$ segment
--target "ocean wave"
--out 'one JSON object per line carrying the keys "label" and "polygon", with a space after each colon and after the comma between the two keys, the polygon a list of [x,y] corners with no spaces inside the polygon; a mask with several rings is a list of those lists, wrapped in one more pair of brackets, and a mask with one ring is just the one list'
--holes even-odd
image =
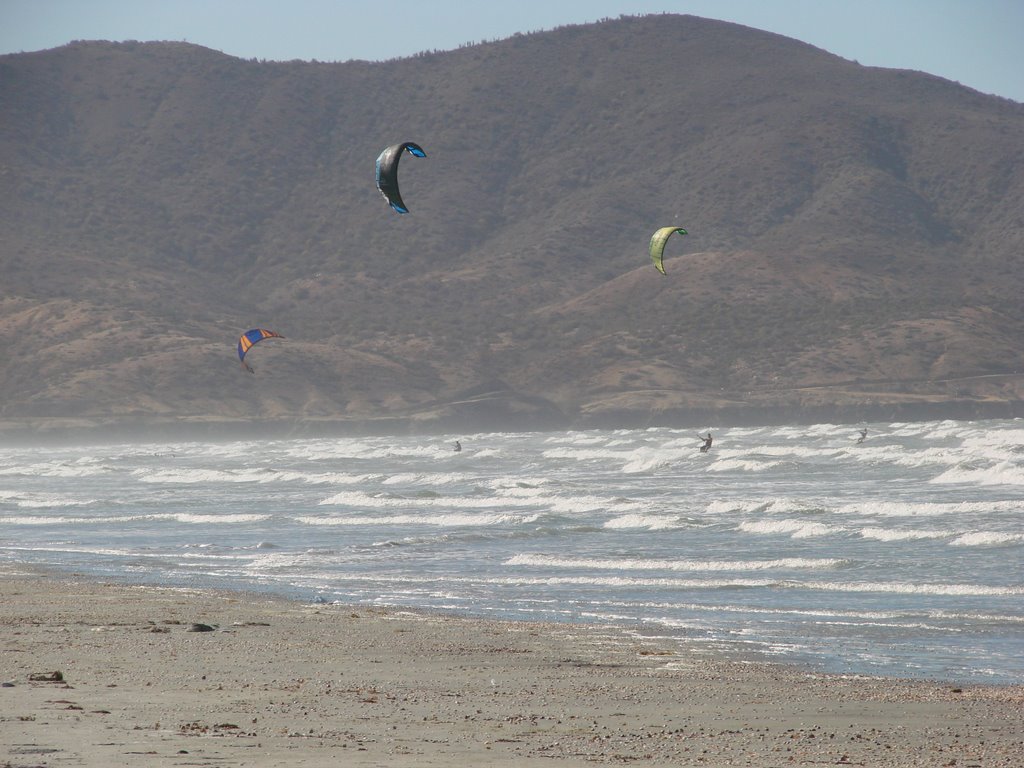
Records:
{"label": "ocean wave", "polygon": [[545,506],[552,497],[537,497],[529,496],[524,498],[508,497],[500,497],[453,496],[426,498],[358,491],[344,491],[323,499],[316,503],[320,506],[342,506],[364,508],[400,508],[413,506],[418,508],[429,507],[442,508],[479,509],[517,507],[534,507]]}
{"label": "ocean wave", "polygon": [[342,517],[334,516],[323,517],[313,516],[301,516],[294,518],[295,522],[313,526],[374,526],[419,525],[446,527],[490,526],[505,525],[520,525],[537,522],[539,515],[491,514],[472,514],[442,513],[440,514],[398,515],[383,517],[375,517],[356,515]]}
{"label": "ocean wave", "polygon": [[929,481],[935,484],[975,484],[984,486],[999,485],[1024,485],[1024,467],[1016,462],[1006,461],[1001,461],[991,466],[977,467],[960,465],[952,468]]}
{"label": "ocean wave", "polygon": [[868,500],[860,502],[843,504],[836,507],[836,513],[894,517],[918,517],[973,514],[985,514],[1024,511],[1024,500],[999,500],[975,502],[903,502]]}
{"label": "ocean wave", "polygon": [[776,579],[722,578],[704,579],[645,578],[622,576],[545,576],[541,577],[507,576],[508,577],[483,579],[481,583],[496,585],[529,586],[542,586],[546,585],[571,586],[626,587],[650,587],[674,589],[708,589],[713,590],[743,588],[762,588],[779,587],[782,583]]}
{"label": "ocean wave", "polygon": [[910,423],[900,422],[890,424],[886,431],[890,434],[897,437],[907,437],[931,440],[943,440],[960,437],[968,432],[977,431],[963,422],[945,420],[936,422],[914,422]]}
{"label": "ocean wave", "polygon": [[568,515],[613,509],[619,511],[645,509],[647,504],[626,499],[595,496],[584,496],[550,496],[541,500],[554,514]]}
{"label": "ocean wave", "polygon": [[401,508],[405,507],[449,509],[544,508],[554,514],[571,516],[584,513],[607,510],[624,511],[644,508],[645,504],[625,499],[581,495],[573,496],[560,496],[548,494],[502,494],[494,497],[478,496],[422,496],[410,497],[360,492],[341,492],[317,502],[321,506],[342,506],[362,508]]}
{"label": "ocean wave", "polygon": [[665,467],[670,466],[672,462],[679,459],[679,455],[675,452],[669,453],[660,450],[648,449],[639,449],[632,453],[627,461],[622,465],[622,472],[629,474],[636,474],[653,471]]}
{"label": "ocean wave", "polygon": [[1024,586],[994,586],[970,584],[929,584],[886,582],[808,582],[804,583],[792,583],[788,587],[833,592],[887,593],[913,595],[948,596],[1013,596],[1024,595]]}
{"label": "ocean wave", "polygon": [[371,473],[355,474],[332,472],[323,473],[291,471],[276,471],[273,475],[261,478],[261,482],[302,482],[313,485],[356,485],[382,481],[385,476],[380,474]]}
{"label": "ocean wave", "polygon": [[893,610],[889,611],[807,607],[799,608],[762,606],[738,603],[716,603],[621,601],[609,600],[601,604],[615,608],[633,607],[645,610],[676,611],[681,610],[696,613],[731,613],[772,616],[790,616],[814,618],[835,618],[853,622],[862,621],[897,623],[922,621],[937,622],[981,622],[995,624],[1024,624],[1024,615],[1014,615],[951,611],[930,608]]}
{"label": "ocean wave", "polygon": [[544,444],[555,445],[582,446],[605,445],[610,439],[603,434],[574,432],[570,432],[562,435],[550,435],[543,440]]}
{"label": "ocean wave", "polygon": [[640,514],[629,514],[616,517],[603,523],[604,528],[615,530],[641,529],[654,531],[659,530],[670,530],[688,526],[677,516],[664,516]]}
{"label": "ocean wave", "polygon": [[88,498],[76,498],[58,494],[39,492],[24,492],[0,491],[0,504],[10,504],[16,507],[33,509],[40,508],[54,508],[88,506],[98,503],[98,499]]}
{"label": "ocean wave", "polygon": [[256,483],[268,481],[273,479],[266,469],[229,470],[205,468],[198,469],[171,469],[163,470],[137,469],[133,473],[141,483],[196,484],[211,483]]}
{"label": "ocean wave", "polygon": [[146,518],[142,516],[132,516],[110,517],[97,516],[93,517],[25,515],[21,516],[10,516],[0,517],[0,524],[10,525],[31,526],[64,525],[71,525],[75,526],[95,524],[115,524],[132,522]]}
{"label": "ocean wave", "polygon": [[734,513],[755,514],[792,514],[796,513],[815,514],[821,512],[823,508],[818,501],[786,498],[769,499],[718,500],[711,502],[706,506],[706,512],[711,515],[718,515]]}
{"label": "ocean wave", "polygon": [[10,516],[0,518],[0,523],[13,525],[36,526],[50,525],[91,526],[118,525],[145,522],[174,522],[192,525],[215,524],[238,524],[264,521],[273,518],[268,514],[224,513],[218,514],[171,513],[146,513],[148,514],[123,515],[65,516]]}
{"label": "ocean wave", "polygon": [[507,559],[504,564],[518,566],[522,565],[555,568],[587,568],[607,570],[659,570],[682,571],[754,571],[780,569],[830,569],[844,566],[848,562],[840,559],[785,558],[770,560],[715,561],[644,559],[567,558],[558,556],[521,554]]}
{"label": "ocean wave", "polygon": [[603,448],[561,447],[545,449],[542,453],[543,458],[552,459],[565,459],[577,461],[590,461],[602,459],[611,459],[624,464],[632,458],[633,451],[622,451]]}
{"label": "ocean wave", "polygon": [[842,452],[834,447],[826,447],[806,446],[801,444],[779,445],[760,444],[746,448],[716,447],[717,454],[724,459],[731,459],[747,457],[760,460],[764,458],[801,458],[805,459],[818,458],[830,458],[842,455]]}
{"label": "ocean wave", "polygon": [[820,523],[795,520],[759,520],[740,523],[736,529],[742,532],[761,534],[790,534],[794,539],[817,537],[843,532],[845,529],[825,525]]}
{"label": "ocean wave", "polygon": [[152,514],[151,519],[173,520],[177,522],[188,524],[234,524],[260,522],[272,519],[272,515],[266,514],[231,513],[211,514],[186,513]]}
{"label": "ocean wave", "polygon": [[731,471],[754,472],[764,472],[789,462],[777,461],[770,461],[747,459],[721,459],[716,461],[706,468],[708,472],[727,472]]}
{"label": "ocean wave", "polygon": [[381,481],[383,485],[450,485],[465,482],[470,476],[460,473],[437,473],[406,472],[390,475]]}
{"label": "ocean wave", "polygon": [[1005,447],[1017,452],[1024,451],[1024,429],[1000,429],[980,431],[975,435],[965,438],[963,442],[965,448],[983,450],[995,446]]}
{"label": "ocean wave", "polygon": [[862,462],[880,462],[894,466],[911,468],[944,467],[954,466],[962,461],[967,457],[961,449],[948,447],[937,447],[908,451],[900,446],[870,446],[866,448],[860,446],[856,452],[851,451],[851,456]]}
{"label": "ocean wave", "polygon": [[962,534],[949,543],[954,546],[999,546],[1017,544],[1024,542],[1024,534],[1016,533],[986,532],[974,532]]}
{"label": "ocean wave", "polygon": [[957,534],[956,532],[947,530],[892,529],[872,527],[866,527],[856,531],[861,537],[885,542],[908,541],[928,539],[934,539],[949,538]]}
{"label": "ocean wave", "polygon": [[48,477],[67,478],[82,478],[105,474],[113,471],[112,467],[95,459],[81,459],[73,461],[42,462],[30,464],[21,464],[15,463],[9,466],[0,468],[0,476]]}
{"label": "ocean wave", "polygon": [[500,497],[520,499],[531,499],[535,500],[550,497],[551,491],[543,488],[533,487],[503,487],[495,489],[495,493]]}

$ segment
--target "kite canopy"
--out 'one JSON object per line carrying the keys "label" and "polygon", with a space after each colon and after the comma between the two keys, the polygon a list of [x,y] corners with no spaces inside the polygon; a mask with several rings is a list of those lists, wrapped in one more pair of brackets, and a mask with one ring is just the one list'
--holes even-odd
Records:
{"label": "kite canopy", "polygon": [[649,247],[650,255],[656,269],[663,274],[666,274],[663,263],[663,254],[666,243],[672,234],[677,233],[684,235],[688,234],[684,228],[672,226],[659,228],[652,236]]}
{"label": "kite canopy", "polygon": [[403,214],[408,212],[399,192],[398,179],[398,169],[399,161],[403,153],[407,152],[416,157],[427,157],[425,152],[418,144],[411,142],[402,142],[388,147],[381,152],[376,161],[376,181],[377,187],[383,197],[396,212]]}
{"label": "kite canopy", "polygon": [[272,338],[285,338],[280,334],[266,329],[256,328],[247,331],[241,335],[238,344],[238,354],[241,364],[251,373],[255,372],[245,361],[245,356],[252,346],[265,339]]}

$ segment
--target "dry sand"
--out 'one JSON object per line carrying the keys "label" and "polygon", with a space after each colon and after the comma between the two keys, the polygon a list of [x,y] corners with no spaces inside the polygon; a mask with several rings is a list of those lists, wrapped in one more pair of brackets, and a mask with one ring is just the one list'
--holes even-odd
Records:
{"label": "dry sand", "polygon": [[[575,766],[610,765],[747,766],[840,765],[883,766],[1024,766],[1024,686],[985,687],[815,675],[794,668],[712,661],[666,641],[641,641],[613,628],[481,621],[379,609],[299,604],[260,596],[133,587],[8,572],[0,582],[0,767],[93,766]],[[197,621],[216,628],[212,631],[191,631]]]}

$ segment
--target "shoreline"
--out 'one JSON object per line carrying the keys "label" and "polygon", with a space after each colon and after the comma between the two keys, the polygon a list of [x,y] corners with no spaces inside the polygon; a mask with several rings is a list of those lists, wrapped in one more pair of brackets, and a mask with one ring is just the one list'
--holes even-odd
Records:
{"label": "shoreline", "polygon": [[[977,685],[818,674],[787,666],[729,661],[691,654],[676,642],[634,637],[623,629],[598,625],[532,623],[464,618],[392,608],[306,604],[265,594],[126,585],[9,567],[0,572],[0,765],[22,768],[67,764],[91,766],[170,764],[244,766],[353,765],[357,766],[662,764],[770,766],[799,763],[884,766],[1016,766],[1024,759],[1024,685]],[[192,631],[198,623],[212,631]]]}

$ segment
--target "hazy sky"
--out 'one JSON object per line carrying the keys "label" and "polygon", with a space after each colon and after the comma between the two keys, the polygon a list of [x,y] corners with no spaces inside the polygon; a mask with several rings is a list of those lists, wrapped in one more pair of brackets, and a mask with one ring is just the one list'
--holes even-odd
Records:
{"label": "hazy sky", "polygon": [[0,53],[32,51],[59,46],[74,40],[185,40],[243,58],[341,60],[356,59],[380,60],[410,55],[425,50],[448,50],[460,45],[625,14],[673,12],[726,20],[792,37],[866,65],[921,70],[1024,103],[1024,0],[504,0],[194,0],[0,0]]}

